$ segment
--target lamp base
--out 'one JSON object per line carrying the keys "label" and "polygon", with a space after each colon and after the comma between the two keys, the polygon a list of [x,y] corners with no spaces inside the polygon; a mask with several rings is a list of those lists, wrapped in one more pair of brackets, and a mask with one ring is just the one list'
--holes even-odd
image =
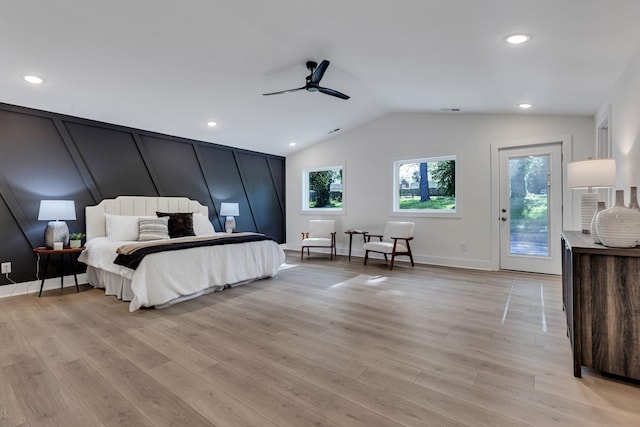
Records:
{"label": "lamp base", "polygon": [[590,234],[592,220],[597,211],[597,203],[600,199],[600,195],[597,193],[582,193],[581,196],[581,227],[582,233],[586,234]]}
{"label": "lamp base", "polygon": [[44,237],[44,242],[46,247],[52,249],[54,246],[54,242],[62,242],[64,247],[69,244],[69,230],[66,222],[62,221],[50,221],[47,226],[45,230]]}
{"label": "lamp base", "polygon": [[233,216],[228,216],[226,217],[225,226],[225,231],[228,233],[232,233],[235,231],[236,227],[236,225],[235,220]]}

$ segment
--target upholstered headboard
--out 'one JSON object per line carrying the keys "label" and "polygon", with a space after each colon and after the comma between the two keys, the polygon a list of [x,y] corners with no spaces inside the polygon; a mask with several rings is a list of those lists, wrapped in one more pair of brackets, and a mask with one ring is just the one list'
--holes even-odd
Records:
{"label": "upholstered headboard", "polygon": [[88,241],[94,238],[106,236],[106,224],[105,213],[116,215],[155,216],[157,211],[174,213],[183,212],[199,212],[208,217],[208,207],[200,204],[198,201],[194,201],[184,197],[157,197],[135,196],[119,196],[114,199],[105,199],[95,206],[88,206],[85,208],[86,222],[86,240]]}

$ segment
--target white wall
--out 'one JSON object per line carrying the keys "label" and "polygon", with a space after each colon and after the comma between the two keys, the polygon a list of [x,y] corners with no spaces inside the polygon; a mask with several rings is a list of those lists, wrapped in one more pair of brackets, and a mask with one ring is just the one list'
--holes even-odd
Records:
{"label": "white wall", "polygon": [[[573,141],[573,158],[583,159],[593,154],[593,117],[514,115],[484,115],[405,113],[394,113],[287,157],[287,248],[300,249],[300,232],[305,230],[309,219],[336,219],[338,252],[346,254],[348,238],[342,231],[349,228],[361,228],[373,232],[381,232],[386,220],[412,220],[417,224],[413,246],[416,262],[486,269],[496,268],[497,254],[492,253],[492,222],[498,218],[492,211],[491,192],[491,144],[515,143],[541,137],[570,136]],[[392,161],[405,158],[428,157],[456,154],[462,167],[458,190],[461,195],[462,216],[458,218],[391,217]],[[344,164],[346,214],[340,215],[302,213],[302,169],[339,165]],[[565,228],[574,229],[580,222],[572,207],[577,197],[567,197],[569,206],[565,206]],[[360,236],[354,236],[354,254],[362,256]],[[460,242],[466,242],[466,251],[461,251]]]}
{"label": "white wall", "polygon": [[[617,189],[625,189],[625,196],[628,203],[630,186],[640,186],[640,52],[638,52],[628,66],[615,86],[611,100],[611,115],[610,128],[613,145],[613,156],[616,160],[617,172]],[[609,104],[606,104],[602,110],[608,110]]]}

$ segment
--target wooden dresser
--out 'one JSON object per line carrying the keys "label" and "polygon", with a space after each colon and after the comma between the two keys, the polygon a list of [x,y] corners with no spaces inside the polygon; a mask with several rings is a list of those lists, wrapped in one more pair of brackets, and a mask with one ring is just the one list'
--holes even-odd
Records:
{"label": "wooden dresser", "polygon": [[610,248],[594,243],[590,235],[575,231],[562,231],[563,306],[567,319],[568,335],[571,342],[574,366],[574,376],[580,377],[582,366],[640,381],[640,248],[624,249]]}

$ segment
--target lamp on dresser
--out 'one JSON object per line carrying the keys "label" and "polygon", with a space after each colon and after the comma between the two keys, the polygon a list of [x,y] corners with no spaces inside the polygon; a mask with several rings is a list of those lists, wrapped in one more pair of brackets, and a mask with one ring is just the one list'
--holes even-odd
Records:
{"label": "lamp on dresser", "polygon": [[587,192],[581,194],[581,229],[583,233],[589,234],[592,219],[597,209],[597,203],[600,198],[599,194],[592,191],[595,188],[609,188],[615,186],[616,178],[616,165],[614,159],[589,159],[567,163],[567,186],[571,189],[587,189]]}
{"label": "lamp on dresser", "polygon": [[220,216],[226,216],[225,227],[225,231],[228,233],[232,233],[236,230],[235,216],[239,216],[239,203],[221,203]]}
{"label": "lamp on dresser", "polygon": [[65,246],[69,244],[69,230],[65,220],[76,220],[75,202],[71,200],[41,200],[39,209],[38,220],[44,220],[49,221],[44,234],[44,243],[47,248],[54,248],[54,243],[58,242]]}

